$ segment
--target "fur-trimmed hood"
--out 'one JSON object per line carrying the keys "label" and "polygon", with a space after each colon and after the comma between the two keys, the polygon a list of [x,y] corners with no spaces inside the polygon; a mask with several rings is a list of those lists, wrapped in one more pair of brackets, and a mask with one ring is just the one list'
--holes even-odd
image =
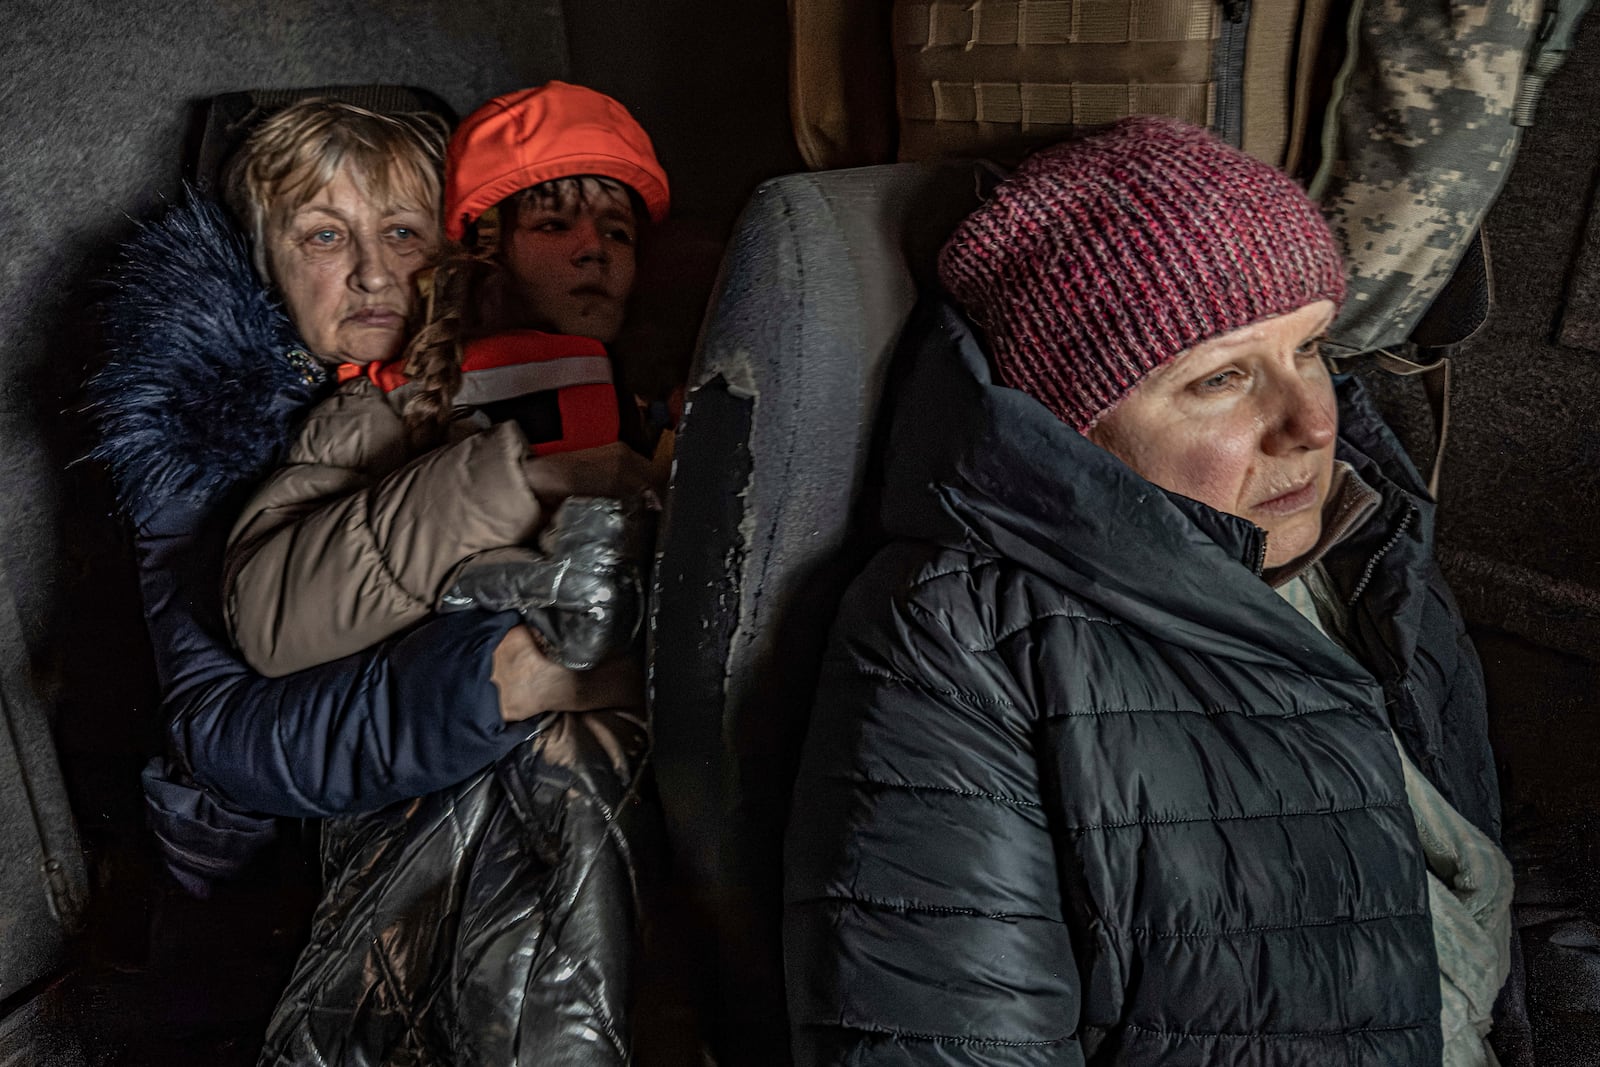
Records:
{"label": "fur-trimmed hood", "polygon": [[159,219],[143,225],[122,251],[103,312],[111,360],[88,384],[89,410],[101,438],[91,455],[110,465],[120,506],[139,524],[178,497],[206,510],[232,488],[257,482],[279,461],[299,414],[317,397],[329,375],[306,351],[283,310],[254,273],[244,239],[220,206],[191,189]]}

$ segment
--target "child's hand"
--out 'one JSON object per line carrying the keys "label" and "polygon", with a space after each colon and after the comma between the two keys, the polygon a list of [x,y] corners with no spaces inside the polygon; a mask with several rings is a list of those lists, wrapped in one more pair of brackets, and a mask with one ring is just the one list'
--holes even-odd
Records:
{"label": "child's hand", "polygon": [[655,503],[662,487],[656,485],[655,470],[649,460],[621,442],[583,450],[542,456],[527,455],[523,463],[523,472],[531,489],[545,509],[553,509],[563,500],[571,496],[628,497],[646,494]]}

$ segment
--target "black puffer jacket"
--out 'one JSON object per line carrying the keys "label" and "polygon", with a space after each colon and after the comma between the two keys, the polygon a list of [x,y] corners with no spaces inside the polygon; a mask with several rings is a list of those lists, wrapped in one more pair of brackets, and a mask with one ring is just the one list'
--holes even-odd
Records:
{"label": "black puffer jacket", "polygon": [[895,403],[884,517],[895,537],[850,589],[834,631],[796,790],[787,841],[785,947],[798,1064],[1416,1065],[1440,1062],[1439,983],[1421,854],[1389,728],[1462,813],[1495,836],[1499,813],[1478,663],[1431,557],[1432,511],[1415,473],[1352,381],[1341,384],[1342,457],[1384,495],[1381,510],[1325,561],[1350,609],[1363,666],[1327,640],[1255,576],[1264,540],[1255,526],[1155,488],[1018,392],[990,385],[985,359],[957,313],[937,307],[913,326],[909,376]]}

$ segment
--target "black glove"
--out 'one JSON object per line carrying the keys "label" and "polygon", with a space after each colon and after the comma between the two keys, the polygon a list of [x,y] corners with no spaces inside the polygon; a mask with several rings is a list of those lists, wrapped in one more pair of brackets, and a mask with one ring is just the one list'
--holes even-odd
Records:
{"label": "black glove", "polygon": [[632,645],[641,628],[644,610],[642,566],[648,547],[649,516],[641,501],[596,497],[572,497],[564,500],[539,540],[539,553],[528,549],[504,549],[481,554],[464,564],[438,603],[440,612],[470,609],[517,611],[540,639],[546,655],[572,670],[586,670]]}

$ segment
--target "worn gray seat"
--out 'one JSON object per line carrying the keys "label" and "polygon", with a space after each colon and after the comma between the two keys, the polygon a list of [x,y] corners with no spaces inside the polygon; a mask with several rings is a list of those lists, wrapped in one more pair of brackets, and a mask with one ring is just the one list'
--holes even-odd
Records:
{"label": "worn gray seat", "polygon": [[709,310],[690,383],[657,574],[652,660],[656,765],[671,835],[678,886],[693,914],[689,939],[704,955],[695,971],[718,1063],[774,1065],[788,1061],[780,949],[781,847],[795,765],[831,618],[872,540],[863,508],[874,427],[892,351],[944,238],[976,204],[976,172],[971,164],[906,165],[788,176],[760,186],[736,227]]}

